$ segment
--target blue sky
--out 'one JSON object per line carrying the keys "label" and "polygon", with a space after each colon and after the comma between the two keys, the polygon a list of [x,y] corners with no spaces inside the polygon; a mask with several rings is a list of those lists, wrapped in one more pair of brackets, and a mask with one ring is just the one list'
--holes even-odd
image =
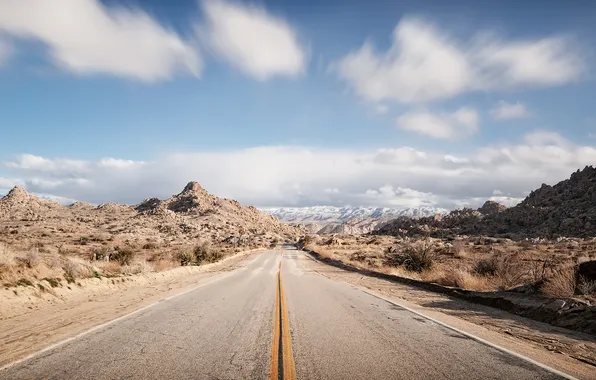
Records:
{"label": "blue sky", "polygon": [[589,1],[389,1],[134,1],[60,0],[49,5],[43,0],[0,0],[0,193],[17,184],[37,193],[68,200],[135,202],[149,196],[167,197],[194,179],[216,194],[261,206],[354,205],[399,207],[476,205],[489,198],[513,204],[543,182],[554,183],[596,160],[596,125],[594,67],[596,39],[596,4]]}

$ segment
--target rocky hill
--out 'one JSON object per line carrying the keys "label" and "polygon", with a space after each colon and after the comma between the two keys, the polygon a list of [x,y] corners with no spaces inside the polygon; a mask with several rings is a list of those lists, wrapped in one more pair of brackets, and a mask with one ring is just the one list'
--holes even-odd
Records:
{"label": "rocky hill", "polygon": [[251,206],[247,207],[234,200],[219,198],[207,192],[197,182],[191,182],[179,193],[164,201],[156,198],[147,199],[134,206],[108,203],[97,206],[81,202],[66,206],[50,201],[40,199],[19,187],[15,187],[4,197],[0,199],[0,239],[8,243],[17,242],[34,242],[42,244],[71,244],[96,239],[105,243],[119,241],[142,246],[149,242],[153,245],[164,246],[175,244],[193,244],[199,241],[208,241],[214,244],[243,245],[267,245],[275,241],[292,241],[302,233],[301,229],[281,223],[274,217]]}
{"label": "rocky hill", "polygon": [[544,237],[596,237],[596,169],[591,166],[586,166],[582,171],[578,170],[567,179],[553,186],[543,184],[540,188],[533,191],[518,205],[483,220],[481,224],[474,228],[470,227],[466,232],[475,233],[482,233],[490,235],[508,234],[521,236]]}
{"label": "rocky hill", "polygon": [[518,205],[508,208],[495,202],[488,201],[478,210],[465,209],[453,211],[440,218],[423,218],[415,220],[398,219],[379,229],[378,234],[400,235],[407,230],[409,234],[426,234],[437,237],[460,234],[471,235],[503,236],[518,239],[533,237],[555,238],[560,237],[596,237],[596,169],[591,166],[587,167],[572,174],[570,178],[552,186],[544,184],[538,189],[534,190]]}

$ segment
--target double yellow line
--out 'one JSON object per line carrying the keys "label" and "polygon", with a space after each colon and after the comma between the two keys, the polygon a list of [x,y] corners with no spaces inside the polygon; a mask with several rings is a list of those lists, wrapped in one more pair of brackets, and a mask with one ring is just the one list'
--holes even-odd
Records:
{"label": "double yellow line", "polygon": [[296,380],[295,367],[293,357],[290,331],[289,326],[289,320],[284,291],[281,270],[281,261],[280,259],[276,280],[276,304],[274,318],[274,330],[272,344],[272,348],[270,372],[270,380],[277,380],[281,379],[285,380]]}

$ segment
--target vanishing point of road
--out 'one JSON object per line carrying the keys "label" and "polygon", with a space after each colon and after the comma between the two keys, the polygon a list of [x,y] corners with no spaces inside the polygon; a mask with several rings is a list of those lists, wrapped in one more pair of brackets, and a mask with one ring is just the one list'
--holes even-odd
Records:
{"label": "vanishing point of road", "polygon": [[177,297],[169,299],[55,347],[0,371],[0,379],[334,379],[560,379],[560,375],[523,359],[479,341],[345,283],[329,279],[309,269],[310,258],[300,250],[284,249],[263,252],[238,269],[218,275],[206,284]]}

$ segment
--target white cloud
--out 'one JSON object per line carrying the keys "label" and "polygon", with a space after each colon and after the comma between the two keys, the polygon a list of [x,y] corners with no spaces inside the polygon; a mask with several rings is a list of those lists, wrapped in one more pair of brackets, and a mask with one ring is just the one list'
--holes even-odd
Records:
{"label": "white cloud", "polygon": [[383,104],[379,104],[375,106],[375,112],[378,114],[385,114],[387,113],[389,109],[387,105]]}
{"label": "white cloud", "polygon": [[502,100],[494,107],[490,112],[494,119],[501,120],[522,119],[531,117],[532,113],[526,108],[526,106],[518,102],[516,103],[509,103]]}
{"label": "white cloud", "polygon": [[4,63],[9,59],[13,52],[13,50],[12,46],[9,42],[5,40],[0,37],[0,66]]}
{"label": "white cloud", "polygon": [[434,114],[427,111],[415,111],[403,114],[402,116],[398,117],[396,125],[399,129],[410,131],[438,139],[451,139],[472,134],[476,132],[478,128],[479,118],[477,113],[474,109],[463,107],[452,113]]}
{"label": "white cloud", "polygon": [[362,98],[374,102],[392,100],[402,103],[415,103],[450,98],[466,92],[481,90],[505,90],[531,86],[549,86],[566,84],[579,78],[584,70],[584,63],[578,47],[568,38],[558,36],[533,40],[506,41],[498,36],[479,33],[469,41],[458,40],[450,36],[448,32],[420,19],[404,18],[396,27],[393,33],[393,45],[385,52],[377,52],[370,41],[365,42],[360,49],[351,52],[332,66],[340,77]]}
{"label": "white cloud", "polygon": [[202,68],[202,62],[196,49],[171,30],[164,27],[141,10],[121,7],[107,7],[97,0],[0,0],[0,31],[19,38],[39,40],[48,46],[51,60],[62,69],[79,74],[94,74],[99,73],[131,78],[142,81],[151,82],[170,78],[177,71],[184,71],[198,76]]}
{"label": "white cloud", "polygon": [[34,156],[20,156],[4,164],[5,178],[0,181],[0,188],[22,183],[32,192],[97,203],[113,201],[135,204],[148,197],[168,197],[180,191],[188,181],[197,180],[210,192],[261,207],[329,205],[339,206],[350,205],[400,207],[423,205],[451,208],[466,205],[479,206],[489,198],[514,204],[543,183],[553,184],[568,177],[578,169],[596,162],[596,147],[575,144],[554,133],[536,131],[529,134],[520,143],[483,147],[464,155],[458,152],[421,151],[406,147],[371,150],[324,149],[290,146],[275,146],[226,151],[171,154],[142,163],[134,161],[127,165],[105,166],[106,160],[84,161],[73,159],[53,159]]}
{"label": "white cloud", "polygon": [[228,61],[229,64],[260,80],[265,80],[275,76],[296,76],[304,72],[307,64],[307,55],[305,49],[300,43],[296,32],[285,20],[267,13],[263,8],[217,0],[207,0],[202,3],[207,23],[198,27],[198,34],[205,39],[216,54]]}

